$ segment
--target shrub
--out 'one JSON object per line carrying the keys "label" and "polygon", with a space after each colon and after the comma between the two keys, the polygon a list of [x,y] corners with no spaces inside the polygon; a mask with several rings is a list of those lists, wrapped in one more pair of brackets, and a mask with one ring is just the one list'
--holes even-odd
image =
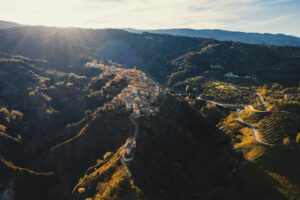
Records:
{"label": "shrub", "polygon": [[58,113],[58,111],[51,107],[47,109],[46,108],[46,112],[48,115],[52,115]]}
{"label": "shrub", "polygon": [[69,82],[65,85],[68,87],[72,87],[74,84],[70,82]]}
{"label": "shrub", "polygon": [[112,152],[109,152],[105,153],[105,155],[103,157],[104,160],[106,160],[110,158],[112,154]]}
{"label": "shrub", "polygon": [[0,123],[5,123],[13,121],[22,119],[23,115],[20,111],[14,110],[9,111],[7,108],[3,107],[1,108],[0,109]]}
{"label": "shrub", "polygon": [[12,110],[9,115],[9,119],[10,121],[13,120],[21,120],[23,117],[23,113],[19,111],[15,110]]}
{"label": "shrub", "polygon": [[9,110],[5,107],[0,107],[0,117],[5,118],[9,116]]}
{"label": "shrub", "polygon": [[35,91],[30,91],[28,94],[28,96],[35,96],[36,95]]}
{"label": "shrub", "polygon": [[49,102],[53,99],[51,97],[45,94],[41,94],[41,95],[45,101]]}
{"label": "shrub", "polygon": [[285,145],[289,145],[290,144],[290,140],[289,137],[285,137],[284,139],[283,137],[283,144]]}
{"label": "shrub", "polygon": [[300,143],[300,132],[299,132],[296,137],[296,142],[299,143]]}
{"label": "shrub", "polygon": [[5,133],[6,131],[6,127],[4,125],[0,124],[0,133]]}
{"label": "shrub", "polygon": [[79,189],[78,187],[78,193],[81,194],[85,193],[85,188],[84,187],[80,187]]}

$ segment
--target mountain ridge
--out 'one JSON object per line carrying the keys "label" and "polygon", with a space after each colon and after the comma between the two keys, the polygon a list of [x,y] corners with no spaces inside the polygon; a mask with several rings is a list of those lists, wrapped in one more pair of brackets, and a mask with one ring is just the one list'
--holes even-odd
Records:
{"label": "mountain ridge", "polygon": [[233,31],[218,29],[199,29],[181,28],[161,29],[157,29],[143,30],[137,29],[125,28],[124,30],[135,33],[141,33],[146,32],[160,34],[165,34],[181,36],[194,37],[213,39],[224,41],[231,41],[248,43],[253,44],[280,45],[295,46],[300,47],[300,37],[296,36],[283,34],[279,33],[277,34],[267,33],[245,32],[237,31]]}
{"label": "mountain ridge", "polygon": [[[144,32],[159,34],[165,34],[179,36],[193,37],[209,39],[213,39],[221,41],[230,41],[247,43],[252,44],[277,45],[275,46],[293,46],[300,47],[300,37],[295,35],[286,34],[280,33],[265,33],[251,32],[235,31],[219,29],[203,29],[181,28],[177,28],[155,29],[146,29],[124,28],[114,28],[120,30],[124,30],[133,33],[138,33],[140,34]],[[32,26],[25,25],[10,21],[0,20],[0,29],[11,28],[21,26],[35,27],[39,27],[60,28],[58,27],[46,26],[42,25]],[[85,29],[78,27],[67,27],[73,29]],[[97,28],[93,28],[90,30],[104,30]]]}
{"label": "mountain ridge", "polygon": [[0,21],[0,29],[3,29],[10,28],[18,26],[23,26],[21,24],[14,22],[7,21],[1,20]]}

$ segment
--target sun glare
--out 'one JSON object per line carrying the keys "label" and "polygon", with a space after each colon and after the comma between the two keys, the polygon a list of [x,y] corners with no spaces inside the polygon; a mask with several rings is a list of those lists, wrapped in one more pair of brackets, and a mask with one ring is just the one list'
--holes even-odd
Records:
{"label": "sun glare", "polygon": [[255,0],[238,1],[234,0],[229,1],[225,0],[212,1],[206,0],[136,0],[37,0],[0,0],[0,20],[13,21],[29,25],[41,25],[65,27],[104,28],[108,27],[115,28],[124,28],[128,27],[142,29],[175,28],[214,29],[226,29],[253,32],[266,32],[277,33],[287,29],[288,34],[296,35],[300,35],[298,23],[299,15],[297,5],[299,9],[299,3],[286,3],[282,0],[259,1]]}

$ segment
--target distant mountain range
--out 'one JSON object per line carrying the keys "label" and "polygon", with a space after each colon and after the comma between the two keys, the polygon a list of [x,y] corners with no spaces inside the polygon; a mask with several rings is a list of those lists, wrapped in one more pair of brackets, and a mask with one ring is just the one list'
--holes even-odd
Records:
{"label": "distant mountain range", "polygon": [[172,35],[192,37],[207,38],[214,39],[222,41],[231,41],[247,43],[256,44],[261,44],[281,46],[295,46],[300,47],[300,39],[299,37],[281,34],[257,33],[251,33],[239,32],[229,31],[214,29],[198,29],[200,30],[192,29],[166,29],[148,30],[128,29],[124,29],[130,32],[139,33],[147,32],[151,33],[162,34],[167,34]]}
{"label": "distant mountain range", "polygon": [[[194,37],[201,38],[206,38],[218,40],[223,41],[231,41],[255,44],[275,45],[278,46],[293,46],[300,47],[300,37],[282,34],[258,33],[252,33],[240,32],[230,31],[215,29],[190,29],[186,28],[178,29],[157,29],[147,30],[127,28],[123,30],[134,33],[141,33],[146,32],[158,34],[166,34],[178,36]],[[23,26],[18,23],[0,20],[0,29],[13,28],[11,27]]]}
{"label": "distant mountain range", "polygon": [[0,29],[10,28],[13,27],[20,26],[22,25],[14,22],[4,21],[0,20]]}

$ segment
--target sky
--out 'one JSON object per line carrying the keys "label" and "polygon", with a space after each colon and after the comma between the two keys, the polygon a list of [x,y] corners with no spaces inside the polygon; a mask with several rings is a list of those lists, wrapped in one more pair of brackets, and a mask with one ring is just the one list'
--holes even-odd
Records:
{"label": "sky", "polygon": [[64,27],[105,28],[126,28],[147,29],[170,28],[218,29],[249,32],[274,33],[282,33],[292,35],[300,36],[300,0],[0,0],[0,20],[12,21],[30,25],[40,25]]}

